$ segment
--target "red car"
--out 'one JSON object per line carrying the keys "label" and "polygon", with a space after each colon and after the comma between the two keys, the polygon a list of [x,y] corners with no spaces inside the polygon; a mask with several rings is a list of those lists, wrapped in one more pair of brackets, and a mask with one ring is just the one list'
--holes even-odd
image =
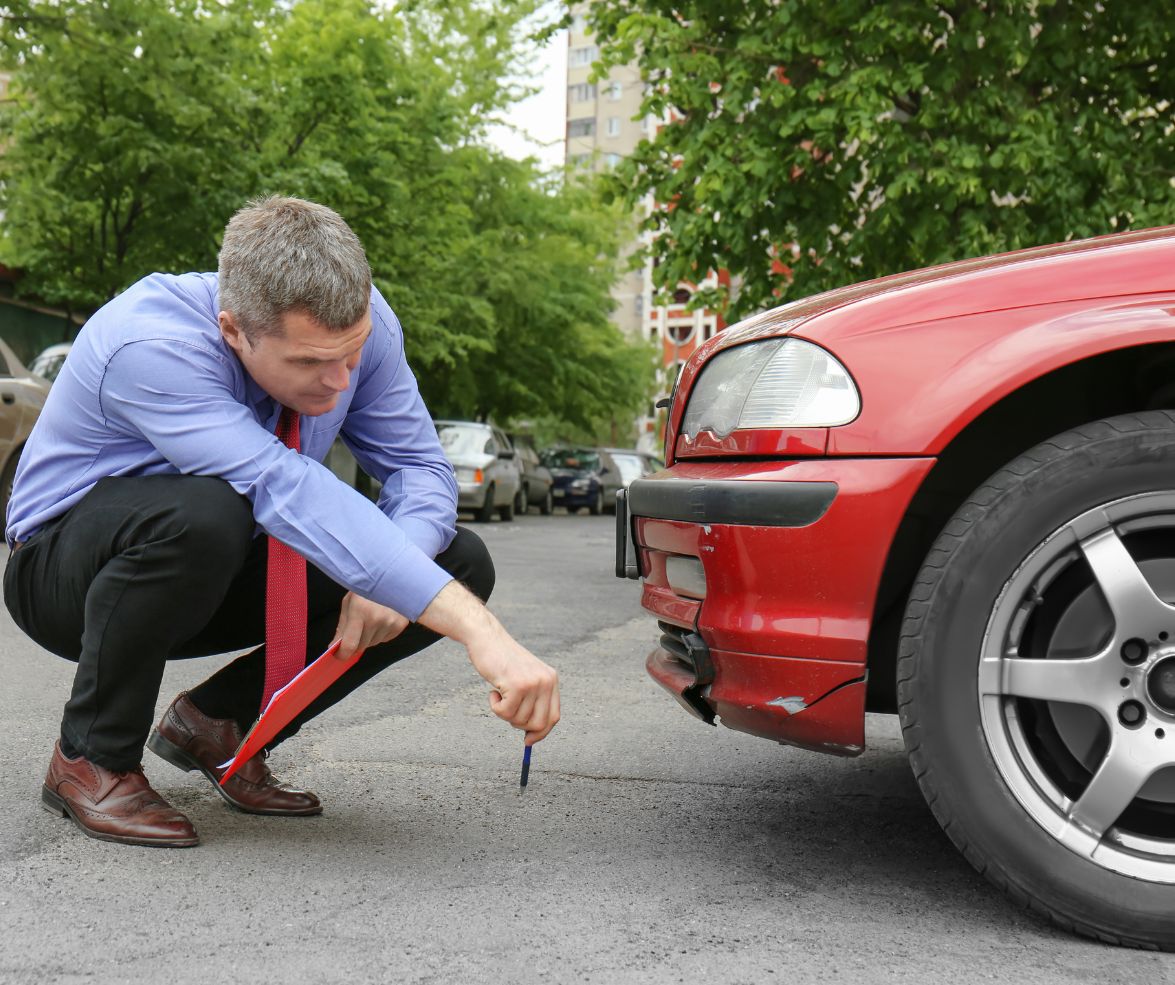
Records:
{"label": "red car", "polygon": [[1175,411],[1175,297],[1175,228],[1128,233],[940,266],[832,291],[752,317],[706,342],[686,364],[671,402],[664,471],[634,482],[618,502],[617,574],[643,579],[643,606],[656,616],[663,636],[646,663],[652,677],[701,720],[813,750],[849,756],[863,752],[865,711],[898,712],[912,766],[934,814],[969,861],[1014,899],[1071,930],[1124,944],[1175,949]]}

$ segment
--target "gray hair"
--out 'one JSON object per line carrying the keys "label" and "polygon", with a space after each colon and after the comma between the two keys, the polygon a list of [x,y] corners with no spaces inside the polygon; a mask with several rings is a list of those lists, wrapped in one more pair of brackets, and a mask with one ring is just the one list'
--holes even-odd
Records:
{"label": "gray hair", "polygon": [[231,218],[225,230],[218,261],[219,307],[230,313],[252,344],[258,337],[281,333],[281,316],[288,311],[303,312],[330,330],[341,331],[356,324],[368,309],[371,289],[371,271],[359,238],[338,214],[325,206],[295,198],[274,196],[251,201]]}

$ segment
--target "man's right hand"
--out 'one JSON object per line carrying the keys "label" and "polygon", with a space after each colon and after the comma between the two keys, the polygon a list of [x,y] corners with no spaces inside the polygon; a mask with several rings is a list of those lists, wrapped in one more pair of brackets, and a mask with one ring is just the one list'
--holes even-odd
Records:
{"label": "man's right hand", "polygon": [[560,706],[557,672],[514,640],[475,596],[454,580],[442,589],[420,616],[419,623],[465,645],[474,668],[493,688],[490,698],[491,710],[499,717],[526,732],[526,745],[532,745],[545,737],[560,719]]}

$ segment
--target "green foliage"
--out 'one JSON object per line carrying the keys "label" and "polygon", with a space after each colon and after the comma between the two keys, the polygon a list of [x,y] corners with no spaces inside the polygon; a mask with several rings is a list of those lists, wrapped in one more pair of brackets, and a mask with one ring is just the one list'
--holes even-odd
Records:
{"label": "green foliage", "polygon": [[647,195],[669,205],[650,216],[658,285],[669,290],[709,269],[727,268],[742,281],[735,295],[698,293],[695,303],[724,306],[733,317],[852,281],[971,256],[1170,222],[1175,198],[1175,149],[1170,82],[1175,66],[1173,5],[1106,3],[1102,0],[972,0],[950,3],[904,0],[881,4],[866,0],[749,0],[599,0],[590,10],[606,65],[638,60],[649,88],[643,111],[675,119],[624,163],[613,182],[613,193],[634,204]]}
{"label": "green foliage", "polygon": [[485,122],[517,95],[499,82],[514,68],[523,23],[536,6],[534,0],[489,5],[479,0],[413,0],[392,12],[365,0],[224,0],[31,0],[0,10],[0,43],[14,69],[13,99],[0,115],[7,151],[0,159],[6,213],[3,260],[28,271],[21,287],[51,302],[89,311],[152,270],[214,269],[221,230],[234,210],[256,194],[294,194],[327,204],[345,216],[365,244],[377,284],[405,325],[408,351],[431,410],[448,415],[512,418],[553,415],[568,428],[589,428],[641,401],[647,389],[646,355],[625,343],[607,320],[617,241],[612,217],[596,200],[542,176],[533,164],[508,161],[484,145]]}

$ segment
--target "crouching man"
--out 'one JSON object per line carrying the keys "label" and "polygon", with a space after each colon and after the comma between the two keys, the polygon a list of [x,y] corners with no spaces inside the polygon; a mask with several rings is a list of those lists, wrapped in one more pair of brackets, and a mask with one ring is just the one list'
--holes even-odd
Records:
{"label": "crouching man", "polygon": [[[260,815],[313,815],[323,810],[317,796],[277,781],[260,753],[220,788],[220,773],[268,697],[337,638],[339,659],[364,654],[270,744],[276,745],[380,671],[446,635],[464,645],[475,669],[490,684],[492,710],[537,743],[560,718],[557,674],[511,637],[483,604],[494,584],[493,564],[477,535],[455,526],[456,484],[405,358],[401,326],[372,283],[366,256],[354,232],[330,209],[297,199],[273,198],[251,204],[232,218],[225,232],[217,274],[150,275],[104,306],[84,325],[22,455],[7,517],[6,605],[20,628],[47,650],[78,664],[42,792],[42,803],[92,837],[133,844],[181,847],[199,842],[192,823],[152,789],[140,766],[144,744],[175,766],[205,775],[231,806]],[[254,648],[174,700],[154,730],[151,725],[166,660]],[[320,463],[339,434],[382,489],[377,505],[345,485]]]}

